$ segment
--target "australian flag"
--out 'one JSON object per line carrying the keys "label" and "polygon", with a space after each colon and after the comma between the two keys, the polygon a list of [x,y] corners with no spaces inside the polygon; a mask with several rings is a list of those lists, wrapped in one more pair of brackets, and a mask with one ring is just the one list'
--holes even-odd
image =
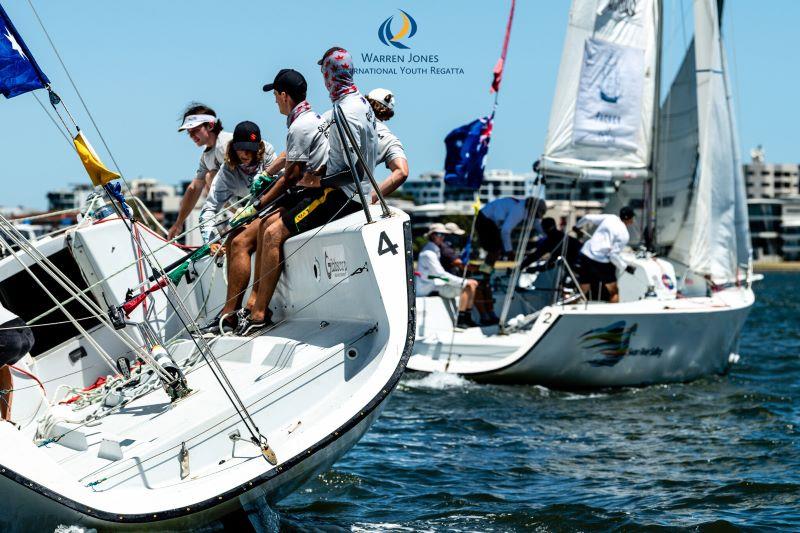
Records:
{"label": "australian flag", "polygon": [[445,169],[445,185],[478,190],[484,178],[485,158],[487,154],[492,130],[494,113],[455,129],[448,134],[445,139],[446,150]]}
{"label": "australian flag", "polygon": [[37,89],[43,88],[50,82],[37,65],[26,45],[17,32],[4,9],[0,5],[0,93],[9,98]]}

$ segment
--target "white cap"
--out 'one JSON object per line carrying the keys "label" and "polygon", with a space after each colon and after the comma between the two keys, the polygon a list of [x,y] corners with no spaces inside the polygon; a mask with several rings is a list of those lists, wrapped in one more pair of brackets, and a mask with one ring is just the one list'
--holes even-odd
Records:
{"label": "white cap", "polygon": [[184,119],[184,123],[178,128],[178,132],[190,129],[205,123],[214,123],[217,121],[217,117],[207,114],[196,114],[192,115],[187,115]]}
{"label": "white cap", "polygon": [[444,234],[449,234],[450,232],[444,224],[436,222],[431,224],[427,233],[428,236],[435,233]]}
{"label": "white cap", "polygon": [[367,95],[369,99],[376,101],[391,110],[394,110],[395,100],[396,100],[394,94],[390,90],[382,88],[377,88],[370,91]]}
{"label": "white cap", "polygon": [[459,227],[456,223],[452,222],[447,222],[444,226],[448,231],[450,234],[459,235],[464,235],[465,231]]}

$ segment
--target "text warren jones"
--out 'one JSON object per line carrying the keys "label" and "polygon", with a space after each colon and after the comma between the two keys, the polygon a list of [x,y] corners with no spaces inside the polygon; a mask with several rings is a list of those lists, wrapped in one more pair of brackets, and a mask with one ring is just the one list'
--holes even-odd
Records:
{"label": "text warren jones", "polygon": [[371,64],[367,66],[354,68],[357,74],[406,75],[432,75],[436,76],[449,75],[464,75],[463,67],[450,65],[444,66],[440,64],[439,54],[417,54],[409,52],[408,54],[377,54],[361,52],[361,64]]}

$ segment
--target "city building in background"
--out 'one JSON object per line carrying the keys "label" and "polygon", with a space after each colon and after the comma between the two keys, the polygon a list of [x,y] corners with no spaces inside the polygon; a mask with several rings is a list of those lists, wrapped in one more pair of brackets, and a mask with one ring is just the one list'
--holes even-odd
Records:
{"label": "city building in background", "polygon": [[743,165],[743,169],[748,199],[748,211],[754,260],[759,261],[800,261],[800,164],[778,164],[766,162],[764,149],[759,146],[751,151],[751,161]]}

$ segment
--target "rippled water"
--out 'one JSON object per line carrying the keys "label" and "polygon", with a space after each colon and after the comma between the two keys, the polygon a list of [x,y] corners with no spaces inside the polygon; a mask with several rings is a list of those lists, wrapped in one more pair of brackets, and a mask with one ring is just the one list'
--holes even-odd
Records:
{"label": "rippled water", "polygon": [[711,530],[730,528],[800,530],[800,323],[800,275],[774,273],[756,287],[757,299],[740,346],[741,359],[729,375],[683,384],[589,394],[555,392],[541,387],[479,385],[448,375],[406,376],[380,419],[362,441],[329,471],[280,504],[267,522],[270,529],[342,531],[483,531],[534,530],[549,531],[631,529],[660,527]]}

